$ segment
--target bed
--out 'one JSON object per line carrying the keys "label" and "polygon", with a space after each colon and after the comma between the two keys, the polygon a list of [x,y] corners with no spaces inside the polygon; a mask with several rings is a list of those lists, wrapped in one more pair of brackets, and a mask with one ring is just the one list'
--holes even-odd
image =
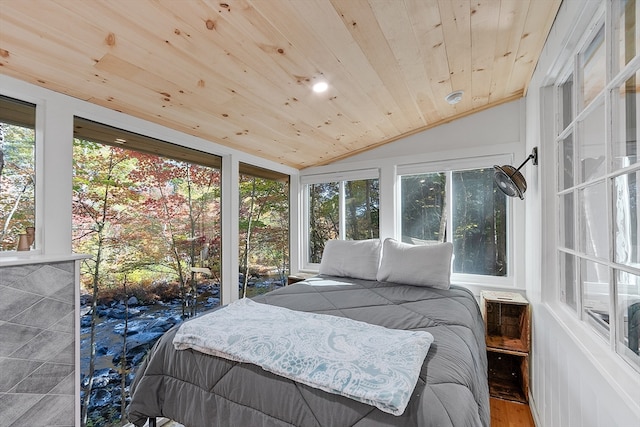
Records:
{"label": "bed", "polygon": [[[241,363],[190,349],[177,351],[173,343],[178,327],[167,332],[156,344],[138,370],[131,389],[132,399],[128,409],[128,420],[140,427],[149,419],[165,417],[190,427],[205,426],[296,426],[300,427],[457,426],[489,426],[490,420],[484,328],[479,308],[473,295],[465,288],[453,286],[430,286],[402,283],[392,274],[384,274],[384,251],[381,259],[374,262],[375,277],[364,267],[354,273],[354,266],[363,267],[366,263],[352,262],[342,266],[336,260],[331,268],[321,268],[321,275],[254,298],[253,302],[309,313],[315,313],[342,317],[395,330],[428,331],[434,338],[420,367],[417,383],[402,414],[393,415],[370,405],[279,376],[250,363]],[[403,263],[397,257],[387,260],[396,268]],[[401,253],[403,261],[412,262],[411,257]],[[402,276],[415,274],[403,267]]]}

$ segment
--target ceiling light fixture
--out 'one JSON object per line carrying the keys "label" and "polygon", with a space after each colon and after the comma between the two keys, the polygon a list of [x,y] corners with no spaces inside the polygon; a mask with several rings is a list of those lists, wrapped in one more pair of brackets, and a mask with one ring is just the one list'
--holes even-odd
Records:
{"label": "ceiling light fixture", "polygon": [[517,169],[510,165],[499,166],[495,164],[494,180],[503,193],[510,197],[518,196],[520,199],[524,199],[524,194],[527,188],[526,180],[519,171],[529,160],[533,160],[533,165],[538,165],[538,151],[537,147],[534,147],[531,154],[527,158]]}
{"label": "ceiling light fixture", "polygon": [[127,142],[125,139],[119,138],[117,138],[113,141],[119,144],[123,144]]}
{"label": "ceiling light fixture", "polygon": [[464,93],[461,89],[460,91],[455,91],[449,94],[445,97],[445,99],[449,104],[454,105],[460,102],[462,99]]}
{"label": "ceiling light fixture", "polygon": [[315,83],[312,88],[314,92],[319,93],[326,92],[324,91],[328,90],[328,83],[324,81],[320,81],[320,82]]}

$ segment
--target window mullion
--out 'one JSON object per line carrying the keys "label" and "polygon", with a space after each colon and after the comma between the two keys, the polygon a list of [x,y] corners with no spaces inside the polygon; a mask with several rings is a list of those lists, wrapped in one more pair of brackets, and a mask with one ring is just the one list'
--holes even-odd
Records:
{"label": "window mullion", "polygon": [[346,212],[345,189],[345,181],[340,181],[339,188],[339,238],[343,241],[346,237]]}
{"label": "window mullion", "polygon": [[453,218],[453,178],[453,173],[451,170],[446,172],[446,180],[445,201],[446,199],[445,211],[447,218],[447,223],[445,227],[446,241],[452,242],[454,241]]}

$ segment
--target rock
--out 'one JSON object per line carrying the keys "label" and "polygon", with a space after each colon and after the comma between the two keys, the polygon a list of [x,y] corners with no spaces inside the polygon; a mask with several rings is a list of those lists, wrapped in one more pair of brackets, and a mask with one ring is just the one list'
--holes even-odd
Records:
{"label": "rock", "polygon": [[108,307],[104,305],[98,305],[96,308],[97,315],[100,317],[105,317],[109,311],[110,310],[109,307]]}
{"label": "rock", "polygon": [[109,350],[110,349],[106,346],[102,345],[97,345],[96,348],[96,356],[103,356],[107,354]]}
{"label": "rock", "polygon": [[139,303],[138,299],[134,296],[132,296],[128,299],[127,304],[130,306],[134,306],[139,304]]}
{"label": "rock", "polygon": [[117,319],[125,319],[126,315],[126,311],[124,309],[116,308],[111,308],[113,309],[109,309],[106,315],[110,318]]}
{"label": "rock", "polygon": [[80,326],[83,328],[90,327],[91,325],[91,315],[86,315],[81,317]]}
{"label": "rock", "polygon": [[220,301],[220,299],[219,298],[209,297],[204,305],[207,308],[219,305]]}
{"label": "rock", "polygon": [[93,381],[93,390],[103,388],[112,383],[119,381],[119,376],[115,370],[108,368],[104,368],[106,369],[101,369],[94,372]]}
{"label": "rock", "polygon": [[92,392],[92,397],[91,399],[93,407],[98,407],[111,406],[112,402],[112,395],[110,391],[105,388],[99,388]]}
{"label": "rock", "polygon": [[[132,336],[133,337],[127,339],[126,348],[126,357],[128,362],[131,362],[137,355],[142,353],[144,355],[165,332],[143,332]],[[114,364],[120,363],[122,356],[122,345],[118,350],[114,352],[114,356],[112,360]]]}

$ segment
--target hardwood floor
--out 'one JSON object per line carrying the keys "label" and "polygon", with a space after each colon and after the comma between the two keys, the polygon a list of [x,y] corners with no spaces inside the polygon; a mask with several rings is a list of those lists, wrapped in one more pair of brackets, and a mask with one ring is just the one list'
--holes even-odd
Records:
{"label": "hardwood floor", "polygon": [[491,427],[535,427],[533,419],[528,405],[515,402],[506,401],[500,399],[492,398],[490,399],[491,421]]}

